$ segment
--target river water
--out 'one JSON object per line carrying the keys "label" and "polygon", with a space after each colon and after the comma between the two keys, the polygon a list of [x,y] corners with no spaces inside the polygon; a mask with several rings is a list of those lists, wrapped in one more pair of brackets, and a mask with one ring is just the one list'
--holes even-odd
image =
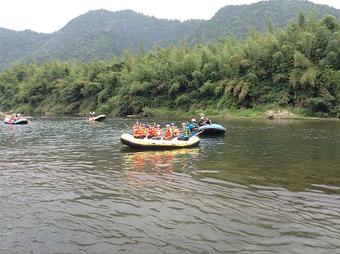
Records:
{"label": "river water", "polygon": [[[282,120],[238,120],[220,121],[228,128],[226,137],[202,138],[200,148],[171,151],[148,151],[136,152],[120,144],[119,135],[128,131],[134,120],[128,119],[108,119],[106,123],[89,124],[78,118],[59,118],[55,119],[34,119],[28,126],[9,126],[0,124],[0,253],[320,253],[340,253],[340,121]],[[164,119],[157,122],[165,123]]]}

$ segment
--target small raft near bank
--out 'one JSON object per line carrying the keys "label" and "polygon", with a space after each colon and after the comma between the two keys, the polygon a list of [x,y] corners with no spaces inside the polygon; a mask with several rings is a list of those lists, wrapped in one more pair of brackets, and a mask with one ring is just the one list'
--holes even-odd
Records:
{"label": "small raft near bank", "polygon": [[122,134],[120,138],[123,144],[133,148],[146,149],[177,149],[198,146],[200,141],[199,137],[195,136],[191,137],[187,141],[183,140],[179,140],[175,138],[171,140],[167,140],[161,139],[162,140],[148,139],[145,138],[143,139],[134,138],[132,135],[128,134]]}
{"label": "small raft near bank", "polygon": [[92,121],[101,122],[105,120],[106,119],[106,115],[100,115],[95,117],[91,117],[87,120]]}
{"label": "small raft near bank", "polygon": [[208,124],[201,126],[198,129],[198,133],[199,131],[200,135],[210,134],[213,135],[224,135],[226,131],[226,128],[219,124]]}
{"label": "small raft near bank", "polygon": [[8,118],[7,117],[4,121],[5,124],[14,125],[21,125],[28,124],[28,120],[25,118],[21,118],[16,120],[12,120]]}

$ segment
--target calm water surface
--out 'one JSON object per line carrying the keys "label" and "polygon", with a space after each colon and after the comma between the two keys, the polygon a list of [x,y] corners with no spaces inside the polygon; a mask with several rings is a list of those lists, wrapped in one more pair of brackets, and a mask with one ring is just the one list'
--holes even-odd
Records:
{"label": "calm water surface", "polygon": [[28,126],[0,126],[0,253],[256,253],[340,253],[340,121],[292,121],[234,120],[222,122],[229,130],[225,137],[202,139],[199,148],[174,151],[150,151],[136,152],[120,145],[119,136],[128,131],[133,121],[128,119],[111,119],[101,124],[87,124],[80,118],[61,118],[57,119],[34,119]]}

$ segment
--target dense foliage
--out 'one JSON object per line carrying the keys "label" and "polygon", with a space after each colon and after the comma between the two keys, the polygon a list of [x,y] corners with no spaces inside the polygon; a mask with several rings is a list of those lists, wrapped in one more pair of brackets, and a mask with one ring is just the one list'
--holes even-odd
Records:
{"label": "dense foliage", "polygon": [[287,26],[283,31],[268,23],[268,32],[264,34],[254,32],[242,43],[232,37],[207,45],[199,45],[191,48],[185,43],[179,47],[156,48],[148,54],[142,49],[135,55],[127,52],[121,57],[106,61],[96,61],[86,64],[71,62],[52,62],[44,64],[18,65],[4,71],[0,76],[0,104],[3,110],[16,110],[24,112],[41,112],[74,113],[94,111],[121,115],[145,113],[155,108],[177,109],[182,111],[210,108],[220,110],[232,108],[251,108],[261,105],[275,105],[281,107],[301,107],[318,116],[340,116],[340,23],[334,16],[325,16],[320,20],[314,12],[306,17],[301,13],[296,21]]}
{"label": "dense foliage", "polygon": [[122,11],[112,12],[104,10],[91,11],[72,20],[63,28],[51,34],[40,34],[29,31],[17,32],[4,29],[0,29],[0,70],[12,63],[20,61],[29,62],[33,60],[44,62],[51,60],[66,60],[75,59],[79,60],[104,59],[109,59],[114,55],[122,55],[125,48],[137,53],[141,44],[148,51],[156,45],[163,47],[173,45],[178,45],[186,39],[190,44],[213,42],[230,34],[234,34],[236,38],[245,38],[251,29],[266,31],[267,23],[271,21],[279,27],[284,27],[301,12],[308,13],[312,10],[316,9],[320,16],[327,14],[340,18],[340,10],[323,5],[318,5],[307,1],[297,0],[270,0],[247,5],[233,6],[227,6],[218,11],[210,20],[193,20],[182,22],[174,20],[157,19],[130,11]]}

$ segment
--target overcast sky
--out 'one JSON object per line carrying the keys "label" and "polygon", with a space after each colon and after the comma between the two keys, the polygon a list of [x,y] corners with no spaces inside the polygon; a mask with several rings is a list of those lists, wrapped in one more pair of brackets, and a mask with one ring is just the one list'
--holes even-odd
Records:
{"label": "overcast sky", "polygon": [[[0,27],[16,30],[21,30],[30,29],[38,32],[51,33],[63,27],[70,20],[90,10],[105,9],[113,11],[127,9],[131,9],[140,13],[160,18],[186,20],[189,19],[209,19],[222,7],[227,5],[246,4],[257,2],[256,0],[0,0]],[[335,8],[340,9],[340,0],[312,0],[312,2],[330,5]]]}

